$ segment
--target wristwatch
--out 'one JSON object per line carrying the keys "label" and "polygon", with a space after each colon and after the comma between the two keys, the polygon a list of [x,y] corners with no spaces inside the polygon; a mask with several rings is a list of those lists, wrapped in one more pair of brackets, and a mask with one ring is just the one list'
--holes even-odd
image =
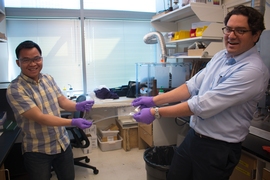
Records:
{"label": "wristwatch", "polygon": [[159,108],[157,107],[154,108],[155,112],[155,119],[159,119],[161,117],[159,113]]}

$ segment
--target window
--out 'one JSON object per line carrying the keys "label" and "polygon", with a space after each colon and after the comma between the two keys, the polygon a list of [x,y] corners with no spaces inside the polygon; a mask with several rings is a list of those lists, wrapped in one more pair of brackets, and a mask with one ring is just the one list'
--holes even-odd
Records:
{"label": "window", "polygon": [[[20,42],[27,40],[31,40],[37,43],[41,47],[43,59],[43,68],[42,72],[53,76],[57,83],[60,88],[67,87],[70,83],[74,89],[79,90],[83,90],[82,75],[82,66],[80,32],[80,20],[7,20],[7,30],[8,42],[10,54],[9,56],[15,64],[16,57],[15,53],[15,49]],[[20,70],[19,68],[15,66],[15,73],[13,77],[18,75]]]}
{"label": "window", "polygon": [[84,3],[84,8],[87,9],[91,9],[110,10],[120,10],[131,11],[150,12],[156,12],[156,0],[137,0],[133,1],[121,0],[104,0],[100,1],[96,0],[85,0]]}
{"label": "window", "polygon": [[51,8],[70,9],[80,9],[80,0],[4,0],[5,2],[5,7],[13,7],[34,8]]}
{"label": "window", "polygon": [[[88,93],[92,91],[100,85],[105,85],[108,87],[117,87],[123,85],[127,85],[128,81],[136,79],[135,63],[140,62],[156,62],[156,45],[150,45],[143,42],[144,35],[154,30],[151,25],[150,20],[154,13],[148,12],[137,12],[106,10],[91,10],[93,9],[84,10],[84,17],[79,19],[80,10],[72,10],[68,9],[59,11],[59,9],[52,9],[60,0],[54,3],[50,0],[45,2],[52,5],[45,6],[40,4],[38,0],[32,0],[32,10],[21,8],[19,12],[16,8],[6,8],[7,16],[7,34],[9,50],[9,60],[13,63],[11,79],[15,78],[20,73],[15,61],[16,57],[14,51],[18,44],[25,40],[32,40],[39,44],[43,52],[44,64],[42,72],[52,75],[61,89],[68,88],[69,83],[75,91],[79,90]],[[26,5],[27,0],[23,0],[16,2],[16,6]],[[72,0],[65,0],[61,8],[68,7],[68,3]],[[7,6],[12,6],[13,0],[8,0]],[[81,27],[84,27],[84,33],[81,35]],[[85,1],[91,6],[92,1]],[[142,0],[132,2],[134,5]],[[125,2],[118,7],[129,4]],[[37,5],[44,8],[36,9]],[[47,11],[44,7],[50,7]],[[83,22],[80,19],[85,19]],[[73,1],[79,2],[80,0]],[[95,8],[98,8],[98,4]]]}
{"label": "window", "polygon": [[[125,0],[101,0],[103,1],[95,0],[84,0],[84,9],[89,9],[110,10],[120,10],[129,11],[150,12],[156,12],[156,0],[142,0],[130,1],[132,2]],[[5,0],[5,6],[8,7],[18,7],[37,8],[50,8],[71,9],[80,9],[80,0]]]}
{"label": "window", "polygon": [[105,85],[108,87],[117,87],[123,85],[127,85],[128,81],[132,80],[136,80],[135,63],[138,62],[155,62],[155,49],[156,45],[148,45],[143,42],[143,36],[153,30],[151,26],[150,22],[136,21],[91,20],[87,19],[85,23],[86,47],[86,60],[87,68],[86,66],[87,76],[87,92],[91,91],[101,85]]}

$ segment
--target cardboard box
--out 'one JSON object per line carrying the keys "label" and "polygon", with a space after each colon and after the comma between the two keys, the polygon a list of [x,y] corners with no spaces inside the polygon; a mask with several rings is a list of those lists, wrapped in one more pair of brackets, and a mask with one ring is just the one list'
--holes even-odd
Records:
{"label": "cardboard box", "polygon": [[93,148],[97,148],[98,146],[97,140],[97,136],[96,135],[92,135],[94,136],[88,134],[87,136],[90,142],[90,143],[89,147],[85,148],[81,148],[81,149],[84,154],[88,154],[91,153]]}
{"label": "cardboard box", "polygon": [[263,169],[262,180],[270,180],[270,170],[265,168]]}
{"label": "cardboard box", "polygon": [[91,134],[87,135],[88,140],[89,138],[90,144],[87,148],[81,148],[81,149],[84,154],[88,154],[92,152],[92,146],[91,139],[91,135],[89,135]]}
{"label": "cardboard box", "polygon": [[189,49],[188,52],[188,56],[203,56],[204,50],[205,49]]}
{"label": "cardboard box", "polygon": [[119,132],[119,130],[109,130],[105,131],[98,128],[98,140],[99,138],[101,142],[113,141],[117,140],[117,135]]}
{"label": "cardboard box", "polygon": [[93,136],[97,134],[96,129],[96,125],[94,124],[89,128],[87,128],[83,130],[87,136],[88,135],[91,134],[89,135]]}
{"label": "cardboard box", "polygon": [[256,179],[257,160],[256,158],[242,151],[241,157],[239,162],[237,166],[235,168],[230,178],[230,180],[252,180]]}
{"label": "cardboard box", "polygon": [[92,149],[95,148],[99,147],[98,146],[97,137],[97,135],[91,135],[91,145]]}

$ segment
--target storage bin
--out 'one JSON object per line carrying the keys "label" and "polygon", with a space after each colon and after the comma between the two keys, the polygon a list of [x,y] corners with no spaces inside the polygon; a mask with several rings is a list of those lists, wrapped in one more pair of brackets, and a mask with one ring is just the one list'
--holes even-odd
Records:
{"label": "storage bin", "polygon": [[101,141],[102,142],[113,141],[117,140],[117,136],[119,132],[119,130],[109,130],[105,131],[100,129],[99,127],[98,130],[98,136]]}
{"label": "storage bin", "polygon": [[189,49],[188,52],[188,56],[203,56],[203,53],[205,49]]}
{"label": "storage bin", "polygon": [[98,136],[98,143],[101,150],[102,151],[110,151],[114,150],[121,149],[123,139],[122,138],[119,134],[118,136],[118,140],[115,141],[101,142],[100,138]]}

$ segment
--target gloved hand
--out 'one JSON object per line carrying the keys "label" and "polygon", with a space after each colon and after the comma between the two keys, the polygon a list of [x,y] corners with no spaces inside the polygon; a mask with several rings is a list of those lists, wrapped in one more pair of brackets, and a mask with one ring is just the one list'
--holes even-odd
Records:
{"label": "gloved hand", "polygon": [[94,105],[94,101],[93,100],[89,100],[89,101],[78,102],[75,107],[76,107],[76,110],[79,111],[87,111],[91,110],[92,106]]}
{"label": "gloved hand", "polygon": [[136,99],[132,101],[132,106],[137,107],[135,106],[140,106],[140,109],[152,107],[156,106],[155,105],[155,103],[153,101],[153,97],[143,96],[142,97],[136,98]]}
{"label": "gloved hand", "polygon": [[71,122],[71,125],[74,126],[78,127],[82,129],[84,129],[88,128],[92,126],[92,121],[89,121],[85,119],[81,118],[73,118]]}
{"label": "gloved hand", "polygon": [[141,109],[141,111],[133,115],[133,117],[137,122],[141,122],[147,124],[148,124],[152,123],[155,119],[156,118],[152,115],[150,109],[152,108],[143,108],[145,109]]}

